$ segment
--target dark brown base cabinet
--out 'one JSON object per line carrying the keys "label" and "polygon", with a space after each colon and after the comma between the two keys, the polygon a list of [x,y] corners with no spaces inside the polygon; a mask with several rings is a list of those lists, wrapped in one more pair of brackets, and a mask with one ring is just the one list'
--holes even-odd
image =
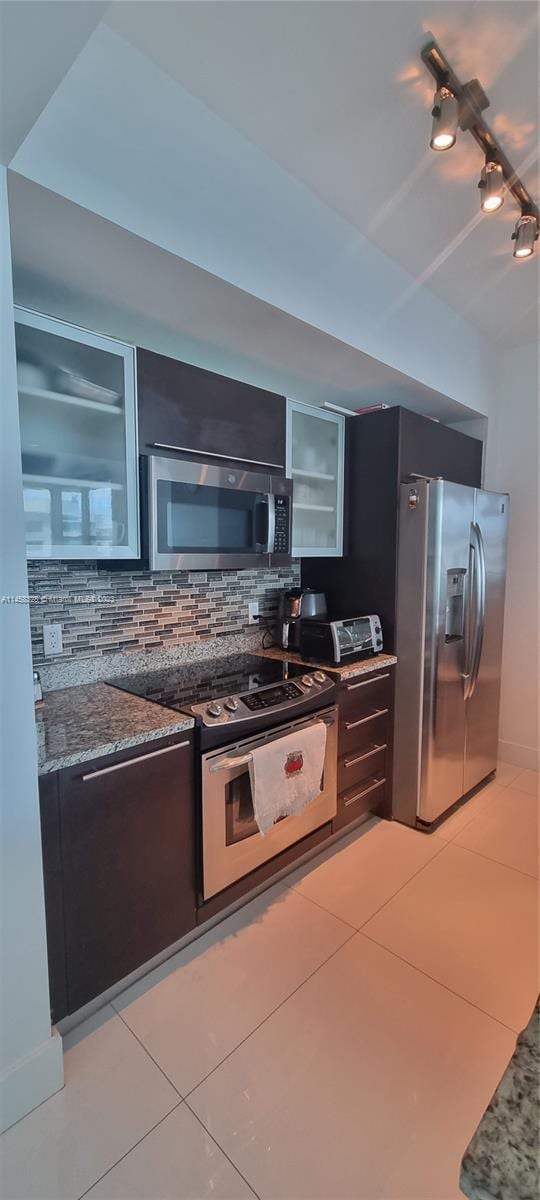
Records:
{"label": "dark brown base cabinet", "polygon": [[57,776],[41,777],[40,792],[52,1021],[76,1011],[196,927],[193,762],[192,734],[180,734],[60,771]]}
{"label": "dark brown base cabinet", "polygon": [[338,744],[338,791],[337,814],[333,822],[333,832],[338,831],[369,811],[375,811],[382,816],[389,816],[391,811],[394,673],[394,668],[390,667],[365,676],[355,677],[341,684],[338,693],[339,721]]}

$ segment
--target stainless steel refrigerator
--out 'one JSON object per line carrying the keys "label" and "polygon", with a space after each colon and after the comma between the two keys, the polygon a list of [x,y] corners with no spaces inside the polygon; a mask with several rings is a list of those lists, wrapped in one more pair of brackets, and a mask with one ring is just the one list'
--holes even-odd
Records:
{"label": "stainless steel refrigerator", "polygon": [[496,768],[509,496],[435,479],[420,479],[400,486],[396,651],[398,658],[396,681],[393,816],[410,825],[431,824],[492,772]]}

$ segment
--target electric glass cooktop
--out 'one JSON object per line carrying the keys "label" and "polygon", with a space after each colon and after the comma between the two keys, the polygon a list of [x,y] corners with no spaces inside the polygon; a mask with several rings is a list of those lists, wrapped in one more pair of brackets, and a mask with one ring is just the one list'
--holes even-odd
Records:
{"label": "electric glass cooktop", "polygon": [[249,701],[249,693],[273,684],[282,684],[299,676],[306,676],[307,668],[298,664],[261,657],[251,654],[217,658],[190,664],[128,675],[109,681],[112,686],[180,711],[189,711],[193,706],[235,695],[248,695],[248,708],[252,707]]}

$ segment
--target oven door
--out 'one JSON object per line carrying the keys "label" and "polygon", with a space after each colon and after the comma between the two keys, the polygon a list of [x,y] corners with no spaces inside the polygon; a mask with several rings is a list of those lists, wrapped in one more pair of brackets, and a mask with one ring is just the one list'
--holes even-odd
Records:
{"label": "oven door", "polygon": [[[337,810],[336,770],[337,766],[337,709],[333,707],[299,721],[293,722],[276,730],[203,755],[202,768],[203,896],[205,900],[218,893],[311,832],[333,819]],[[254,819],[248,764],[251,752],[256,747],[312,725],[321,720],[327,725],[326,751],[323,775],[323,788],[317,797],[298,814],[280,819],[263,838]]]}
{"label": "oven door", "polygon": [[151,569],[219,569],[269,565],[269,554],[274,545],[275,503],[270,476],[253,473],[240,469],[154,456],[148,456],[149,557]]}

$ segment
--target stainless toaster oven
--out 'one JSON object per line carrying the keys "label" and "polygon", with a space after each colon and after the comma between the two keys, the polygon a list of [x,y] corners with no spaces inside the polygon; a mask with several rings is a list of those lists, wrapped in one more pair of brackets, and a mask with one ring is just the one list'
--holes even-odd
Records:
{"label": "stainless toaster oven", "polygon": [[300,653],[302,657],[319,662],[340,665],[349,660],[367,657],[383,651],[383,641],[380,621],[378,615],[370,615],[341,620],[317,621],[302,622],[300,633]]}

